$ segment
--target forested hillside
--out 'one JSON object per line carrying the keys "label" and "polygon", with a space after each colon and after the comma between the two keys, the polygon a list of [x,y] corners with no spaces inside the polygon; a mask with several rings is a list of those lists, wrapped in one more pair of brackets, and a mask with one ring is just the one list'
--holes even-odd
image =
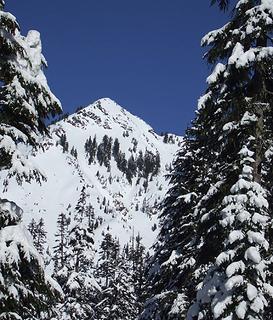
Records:
{"label": "forested hillside", "polygon": [[78,108],[71,114],[62,114],[61,103],[50,90],[44,72],[46,66],[39,31],[30,31],[23,37],[15,17],[4,10],[5,2],[0,0],[0,251],[0,320],[240,320],[273,320],[273,310],[272,238],[273,200],[273,0],[213,0],[207,2],[220,8],[219,14],[227,14],[228,22],[223,26],[206,34],[200,43],[206,50],[204,57],[213,70],[206,80],[206,90],[199,100],[194,118],[182,137],[169,133],[158,134],[146,123],[109,98],[102,98],[87,106]]}

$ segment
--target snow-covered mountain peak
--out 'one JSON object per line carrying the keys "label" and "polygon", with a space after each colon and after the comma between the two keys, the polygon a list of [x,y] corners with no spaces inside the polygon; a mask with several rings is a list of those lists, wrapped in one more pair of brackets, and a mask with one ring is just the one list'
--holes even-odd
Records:
{"label": "snow-covered mountain peak", "polygon": [[[102,140],[105,135],[111,136],[113,139],[117,138],[123,147],[126,157],[130,156],[132,144],[137,143],[145,151],[146,149],[156,153],[161,147],[163,142],[169,142],[166,151],[170,148],[173,148],[172,144],[178,146],[181,142],[181,138],[171,134],[168,135],[168,141],[166,141],[166,137],[162,137],[155,133],[151,126],[138,117],[132,114],[119,105],[114,101],[109,98],[103,98],[84,108],[78,109],[77,112],[69,116],[51,127],[52,136],[57,135],[58,137],[65,132],[68,137],[68,140],[74,144],[72,145],[84,145],[85,142],[90,136],[95,135],[98,140]],[[169,157],[169,154],[165,153],[162,157]]]}
{"label": "snow-covered mountain peak", "polygon": [[105,116],[114,116],[121,113],[125,112],[125,110],[113,100],[109,98],[101,98],[96,101],[88,106],[82,109],[83,110],[87,112],[91,111],[101,113]]}
{"label": "snow-covered mountain peak", "polygon": [[153,134],[157,139],[157,135],[153,132],[155,131],[149,125],[139,118],[126,110],[114,101],[109,98],[102,98],[88,106],[79,110],[74,114],[68,117],[65,121],[75,126],[83,129],[87,129],[91,126],[99,126],[105,130],[109,130],[122,131],[122,134],[129,136],[131,132],[137,133],[138,131],[139,135],[145,134],[149,132]]}
{"label": "snow-covered mountain peak", "polygon": [[182,138],[172,134],[161,136],[157,135],[151,127],[138,117],[133,115],[108,97],[97,101],[62,120],[50,126],[50,136],[43,141],[44,148],[40,150],[30,160],[42,169],[47,180],[40,185],[35,183],[19,186],[15,180],[10,181],[7,192],[3,197],[15,202],[24,210],[24,219],[27,224],[32,218],[36,220],[43,218],[48,232],[48,243],[50,247],[54,246],[54,236],[56,232],[57,218],[62,212],[72,219],[80,203],[94,224],[95,232],[95,239],[99,246],[102,236],[107,230],[120,239],[120,244],[125,244],[132,235],[139,232],[143,238],[144,243],[148,248],[155,239],[157,232],[158,205],[163,198],[168,188],[165,176],[169,171],[175,154],[182,144]]}

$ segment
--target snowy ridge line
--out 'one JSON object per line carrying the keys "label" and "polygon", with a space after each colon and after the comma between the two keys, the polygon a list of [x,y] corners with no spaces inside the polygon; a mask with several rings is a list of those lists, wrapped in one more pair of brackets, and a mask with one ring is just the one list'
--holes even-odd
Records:
{"label": "snowy ridge line", "polygon": [[[55,244],[55,237],[58,214],[64,213],[72,219],[75,211],[76,206],[83,193],[85,206],[93,215],[95,229],[95,250],[97,251],[103,235],[107,231],[119,239],[121,245],[128,242],[133,233],[142,235],[144,245],[148,248],[152,245],[156,237],[158,228],[158,206],[162,200],[168,187],[168,182],[165,176],[169,172],[173,158],[182,145],[182,138],[172,134],[161,136],[157,135],[152,128],[139,118],[131,114],[109,98],[99,100],[87,107],[50,126],[50,137],[46,137],[42,142],[43,148],[36,151],[34,155],[29,155],[29,161],[43,169],[43,174],[47,180],[40,185],[35,183],[18,185],[15,179],[10,180],[7,189],[3,196],[17,203],[24,211],[23,219],[26,226],[33,219],[38,222],[43,217],[47,234],[47,242],[44,249],[48,251],[50,255]],[[96,139],[96,153],[91,162],[90,151],[86,146],[88,140],[92,142]],[[111,145],[110,152],[103,148],[107,142]],[[119,149],[116,155],[114,149],[117,144]],[[47,269],[52,272],[52,264]]]}

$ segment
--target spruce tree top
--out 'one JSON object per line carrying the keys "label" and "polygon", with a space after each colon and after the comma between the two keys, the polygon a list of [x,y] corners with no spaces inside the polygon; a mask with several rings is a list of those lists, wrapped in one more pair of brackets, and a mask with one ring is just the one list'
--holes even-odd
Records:
{"label": "spruce tree top", "polygon": [[26,156],[19,149],[18,144],[33,145],[37,145],[38,137],[41,133],[47,132],[44,120],[50,116],[61,113],[61,105],[59,101],[53,94],[48,86],[43,70],[46,65],[46,61],[42,53],[42,48],[39,31],[30,31],[25,38],[20,33],[19,26],[15,17],[11,14],[3,11],[4,5],[4,1],[0,0],[0,41],[1,45],[0,58],[0,142],[1,146],[0,153],[0,169],[9,169],[8,177],[16,175],[18,181],[39,176],[38,171],[33,169],[33,165],[29,164]]}
{"label": "spruce tree top", "polygon": [[14,16],[1,10],[0,23],[1,36],[0,37],[1,42],[0,65],[1,66],[0,79],[2,83],[0,90],[1,100],[1,124],[8,126],[14,127],[27,136],[30,142],[34,143],[34,134],[47,131],[43,120],[51,115],[57,114],[61,112],[61,106],[59,100],[53,95],[48,86],[42,68],[46,66],[46,61],[42,53],[40,34],[36,31],[30,31],[26,37],[20,36],[19,26]]}

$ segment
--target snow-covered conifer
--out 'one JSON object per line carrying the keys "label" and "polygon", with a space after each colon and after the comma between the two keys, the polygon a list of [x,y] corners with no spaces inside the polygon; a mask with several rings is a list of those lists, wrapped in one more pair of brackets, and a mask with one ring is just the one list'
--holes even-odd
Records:
{"label": "snow-covered conifer", "polygon": [[[64,302],[59,306],[60,319],[64,320],[89,319],[94,319],[95,315],[95,306],[98,302],[98,298],[100,293],[100,287],[94,277],[94,265],[93,267],[94,252],[93,243],[94,245],[93,234],[85,215],[85,201],[81,197],[77,205],[75,211],[74,217],[70,225],[67,240],[67,245],[63,245],[59,248],[65,252],[59,252],[59,263],[60,269],[55,271],[55,275],[59,282],[64,292],[65,296]],[[65,244],[65,236],[61,236],[60,240]],[[84,188],[81,193],[81,196],[84,194]]]}
{"label": "snow-covered conifer", "polygon": [[35,247],[42,256],[43,256],[45,249],[46,240],[46,236],[47,232],[45,231],[45,227],[43,218],[41,218],[38,222],[37,224],[33,218],[31,221],[29,225],[28,224],[28,229],[31,235],[32,235],[33,241]]}
{"label": "snow-covered conifer", "polygon": [[[47,116],[52,115],[61,111],[60,103],[50,90],[42,69],[46,62],[41,52],[40,34],[36,31],[30,31],[25,38],[20,34],[18,23],[13,15],[4,11],[4,1],[0,1],[0,40],[1,44],[0,61],[0,146],[0,170],[5,170],[6,178],[3,183],[7,189],[9,177],[15,176],[19,184],[24,179],[28,181],[32,179],[40,181],[41,173],[28,160],[28,154],[37,143],[39,134],[47,131],[43,121]],[[54,315],[54,301],[60,296],[55,282],[45,276],[43,261],[34,246],[29,232],[22,226],[21,221],[22,212],[16,204],[10,201],[2,199],[0,205],[0,290],[1,294],[0,305],[0,319],[48,319]]]}
{"label": "snow-covered conifer", "polygon": [[[272,313],[272,272],[270,271],[272,238],[271,224],[272,214],[272,161],[272,107],[273,103],[272,86],[273,81],[272,72],[273,54],[270,37],[273,27],[273,7],[271,1],[263,0],[258,1],[242,0],[236,2],[231,20],[225,26],[206,35],[201,42],[203,46],[211,46],[206,54],[207,61],[215,65],[213,72],[207,79],[208,87],[205,95],[199,100],[196,118],[184,142],[181,162],[178,158],[171,176],[172,186],[164,204],[161,219],[161,230],[149,273],[151,298],[147,302],[141,319],[250,319],[269,319]],[[217,1],[222,9],[226,9],[229,1]],[[191,165],[186,173],[187,163]]]}
{"label": "snow-covered conifer", "polygon": [[108,287],[110,280],[110,279],[114,278],[115,271],[117,264],[120,249],[118,241],[112,237],[111,233],[106,233],[102,241],[100,246],[99,259],[99,264],[96,272],[97,274],[97,278],[99,279],[101,287],[106,288]]}
{"label": "snow-covered conifer", "polygon": [[131,245],[128,249],[128,257],[123,257],[131,261],[132,267],[131,266],[132,271],[132,282],[136,299],[135,303],[138,314],[142,311],[145,298],[145,286],[146,284],[145,269],[147,261],[146,256],[146,251],[144,246],[142,243],[142,239],[139,233],[135,238],[133,234]]}
{"label": "snow-covered conifer", "polygon": [[174,163],[174,167],[170,177],[170,187],[167,196],[162,205],[162,210],[160,216],[160,231],[157,242],[154,246],[155,254],[150,259],[146,273],[147,281],[146,289],[148,298],[145,304],[144,310],[140,317],[141,320],[164,319],[184,319],[186,314],[186,308],[191,298],[194,281],[190,277],[196,263],[197,246],[201,242],[196,233],[197,218],[194,209],[198,199],[202,198],[202,192],[206,187],[209,181],[208,175],[204,180],[203,173],[206,161],[201,145],[197,137],[203,130],[195,123],[192,128],[187,133],[182,150],[178,154]]}
{"label": "snow-covered conifer", "polygon": [[55,239],[56,245],[53,247],[54,251],[54,259],[53,257],[54,263],[54,273],[56,278],[56,273],[60,270],[64,268],[65,264],[66,254],[67,249],[68,233],[69,219],[66,215],[66,214],[62,212],[62,213],[59,214],[57,221],[57,233],[55,234],[56,240]]}
{"label": "snow-covered conifer", "polygon": [[97,277],[102,289],[100,300],[96,307],[96,320],[118,320],[123,319],[134,320],[137,314],[137,309],[136,296],[134,292],[131,264],[127,256],[127,258],[121,253],[118,241],[112,237],[110,233],[107,233],[104,238],[101,244],[101,248],[97,271]]}
{"label": "snow-covered conifer", "polygon": [[6,320],[43,319],[48,319],[55,315],[55,311],[54,306],[59,296],[59,292],[58,287],[54,281],[45,275],[44,270],[44,263],[38,251],[34,246],[30,235],[27,229],[21,224],[22,211],[16,204],[7,200],[0,200],[0,214],[1,218],[0,237],[0,290],[1,294],[0,305],[0,319]]}
{"label": "snow-covered conifer", "polygon": [[0,153],[0,169],[7,169],[8,177],[15,175],[19,183],[24,179],[29,180],[33,178],[38,178],[40,172],[28,162],[27,155],[29,151],[27,147],[29,144],[36,145],[38,136],[40,132],[46,132],[46,128],[43,120],[50,115],[54,115],[61,112],[60,103],[50,90],[42,69],[46,65],[46,61],[41,52],[41,45],[40,34],[36,31],[30,31],[26,37],[22,36],[19,31],[19,26],[14,16],[4,11],[0,8],[1,33],[0,37],[1,43],[0,63],[1,65],[0,78],[1,82],[0,93],[1,100],[0,123],[0,140],[1,144]]}

